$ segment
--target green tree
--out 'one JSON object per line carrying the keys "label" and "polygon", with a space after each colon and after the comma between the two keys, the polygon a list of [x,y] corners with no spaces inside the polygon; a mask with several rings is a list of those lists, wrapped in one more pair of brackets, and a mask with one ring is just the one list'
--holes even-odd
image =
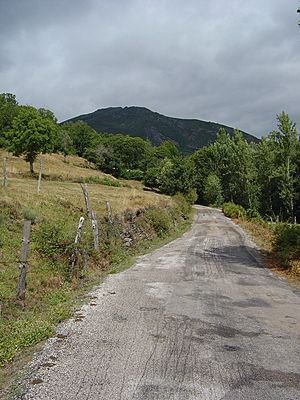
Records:
{"label": "green tree", "polygon": [[192,162],[186,158],[181,157],[173,160],[165,159],[161,165],[160,165],[156,180],[157,180],[158,187],[161,192],[169,195],[173,195],[178,192],[185,194],[187,194],[193,189],[195,185],[194,178],[194,168]]}
{"label": "green tree", "polygon": [[4,93],[0,94],[0,147],[5,147],[6,143],[5,138],[5,132],[11,129],[11,125],[12,121],[16,116],[18,112],[18,103],[16,99],[16,96],[10,93]]}
{"label": "green tree", "polygon": [[212,206],[219,207],[221,206],[224,200],[222,193],[222,189],[220,180],[218,176],[213,174],[210,174],[207,178],[205,183],[204,190],[204,198],[207,204]]}
{"label": "green tree", "polygon": [[293,219],[294,213],[294,203],[296,194],[294,185],[296,176],[295,176],[297,168],[296,162],[297,148],[297,138],[298,136],[295,124],[290,118],[288,114],[282,111],[277,117],[277,122],[278,131],[271,132],[270,136],[272,141],[273,141],[275,154],[275,160],[276,168],[275,175],[278,179],[279,198],[281,199],[282,214],[283,218]]}
{"label": "green tree", "polygon": [[72,140],[75,149],[78,156],[83,157],[85,153],[88,149],[95,148],[97,142],[98,136],[95,130],[91,128],[88,124],[82,121],[77,121],[75,122],[68,122],[62,125],[63,129],[68,132],[69,135]]}
{"label": "green tree", "polygon": [[56,150],[60,152],[64,155],[64,160],[66,163],[66,157],[71,154],[75,154],[75,150],[73,145],[73,141],[68,131],[62,128],[59,128],[57,138]]}
{"label": "green tree", "polygon": [[155,147],[151,147],[150,151],[148,154],[146,161],[147,168],[156,167],[158,167],[165,158],[172,160],[178,158],[180,155],[179,151],[177,147],[173,142],[168,140],[161,143],[159,146]]}
{"label": "green tree", "polygon": [[258,145],[256,149],[255,158],[255,163],[257,167],[258,174],[259,196],[259,210],[262,215],[266,215],[271,217],[275,216],[276,208],[273,207],[276,203],[276,183],[274,179],[275,165],[275,153],[274,144],[272,140],[268,137],[263,137]]}
{"label": "green tree", "polygon": [[11,129],[5,134],[8,142],[8,149],[13,152],[13,154],[17,156],[24,155],[26,160],[30,165],[30,172],[33,172],[33,164],[36,158],[39,153],[47,153],[52,152],[56,141],[57,125],[52,120],[41,115],[34,107],[26,106],[21,106],[17,116],[13,119]]}

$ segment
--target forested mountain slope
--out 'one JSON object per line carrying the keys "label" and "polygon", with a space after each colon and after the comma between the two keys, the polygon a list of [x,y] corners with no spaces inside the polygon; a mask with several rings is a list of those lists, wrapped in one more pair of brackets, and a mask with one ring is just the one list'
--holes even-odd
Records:
{"label": "forested mountain slope", "polygon": [[[167,140],[173,141],[183,153],[189,154],[206,145],[213,143],[216,137],[218,130],[223,127],[232,136],[234,129],[224,125],[212,122],[208,122],[195,119],[183,119],[168,117],[142,107],[109,107],[111,108],[100,109],[91,113],[78,116],[68,120],[73,122],[81,120],[87,123],[98,132],[117,133],[128,134],[134,136],[139,136],[145,139],[149,139],[153,145],[158,145]],[[242,131],[244,138],[248,141],[258,142],[257,138]]]}

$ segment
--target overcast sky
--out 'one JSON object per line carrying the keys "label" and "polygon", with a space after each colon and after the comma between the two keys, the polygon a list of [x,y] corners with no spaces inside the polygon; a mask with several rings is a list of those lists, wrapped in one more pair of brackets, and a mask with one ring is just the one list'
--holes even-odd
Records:
{"label": "overcast sky", "polygon": [[104,107],[137,105],[146,107],[166,115],[187,118],[194,118],[223,123],[260,136],[267,133],[276,126],[276,114],[285,109],[300,129],[300,28],[296,25],[300,15],[296,13],[299,2],[292,0],[179,0],[0,0],[0,92],[13,92],[20,103],[52,109],[60,121]]}

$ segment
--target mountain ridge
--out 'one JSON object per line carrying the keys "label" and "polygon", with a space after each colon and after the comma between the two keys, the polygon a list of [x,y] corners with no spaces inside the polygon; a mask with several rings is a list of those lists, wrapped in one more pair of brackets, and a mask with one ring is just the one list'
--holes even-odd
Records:
{"label": "mountain ridge", "polygon": [[[176,144],[183,153],[189,154],[206,145],[213,143],[216,137],[218,130],[223,127],[232,137],[234,128],[215,122],[166,116],[157,112],[152,111],[148,108],[136,106],[126,106],[124,107],[111,107],[98,109],[93,112],[77,116],[62,122],[62,124],[68,122],[84,121],[99,133],[126,134],[133,136],[138,136],[149,140],[154,145],[159,145],[165,140],[170,140]],[[248,141],[259,142],[258,138],[245,132],[241,131],[244,137]]]}

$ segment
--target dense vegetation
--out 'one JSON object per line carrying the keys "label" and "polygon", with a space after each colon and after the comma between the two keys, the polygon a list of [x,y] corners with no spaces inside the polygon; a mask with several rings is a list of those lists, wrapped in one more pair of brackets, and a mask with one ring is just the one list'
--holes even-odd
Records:
{"label": "dense vegetation", "polygon": [[[183,119],[168,117],[143,107],[112,107],[104,109],[100,109],[94,112],[87,114],[78,116],[68,121],[75,122],[81,120],[85,122],[98,132],[105,132],[115,134],[119,133],[137,136],[149,141],[154,145],[159,146],[163,141],[170,140],[175,143],[183,154],[189,154],[204,146],[214,142],[219,129],[223,127],[232,136],[234,132],[233,128],[221,124],[193,119]],[[243,137],[249,141],[258,141],[256,138],[244,132]]]}

